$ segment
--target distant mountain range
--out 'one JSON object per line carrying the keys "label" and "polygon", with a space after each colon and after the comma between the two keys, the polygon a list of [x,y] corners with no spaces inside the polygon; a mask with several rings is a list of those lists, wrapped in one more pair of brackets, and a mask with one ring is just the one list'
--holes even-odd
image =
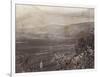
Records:
{"label": "distant mountain range", "polygon": [[29,39],[42,39],[57,40],[61,40],[74,38],[78,33],[83,32],[83,33],[86,32],[84,33],[89,32],[87,33],[95,31],[94,30],[94,22],[83,22],[85,23],[81,23],[69,25],[65,26],[67,25],[58,26],[56,25],[50,26],[48,30],[44,29],[45,33],[40,32],[42,33],[27,32],[22,31],[20,32],[16,32],[16,37],[17,41],[19,39],[26,39],[24,38]]}

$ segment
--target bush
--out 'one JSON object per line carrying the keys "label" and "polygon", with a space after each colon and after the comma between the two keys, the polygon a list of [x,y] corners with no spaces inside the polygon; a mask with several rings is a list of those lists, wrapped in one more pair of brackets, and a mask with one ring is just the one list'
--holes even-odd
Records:
{"label": "bush", "polygon": [[83,64],[80,65],[80,69],[84,64],[84,68],[93,68],[94,66],[94,36],[93,32],[89,32],[85,33],[87,32],[82,32],[77,35],[78,39],[77,37],[76,50],[76,56],[78,56],[82,53],[84,53],[82,60],[81,58],[81,63]]}

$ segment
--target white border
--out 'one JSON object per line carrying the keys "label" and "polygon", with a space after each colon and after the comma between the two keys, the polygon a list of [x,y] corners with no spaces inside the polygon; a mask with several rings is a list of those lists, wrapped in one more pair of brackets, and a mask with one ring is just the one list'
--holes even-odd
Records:
{"label": "white border", "polygon": [[[11,57],[12,61],[11,72],[12,77],[34,77],[32,76],[39,77],[43,77],[41,76],[46,77],[48,76],[49,77],[53,76],[56,77],[54,76],[61,77],[63,76],[61,75],[71,77],[77,77],[75,76],[80,77],[83,75],[85,77],[87,77],[87,75],[93,77],[94,77],[97,72],[96,73],[97,69],[97,65],[95,65],[95,69],[92,69],[90,70],[91,69],[87,70],[89,69],[81,70],[69,70],[65,71],[67,70],[61,71],[55,71],[51,72],[53,71],[47,72],[39,72],[35,73],[37,72],[25,73],[15,73],[15,4],[26,4],[41,5],[47,5],[56,6],[60,6],[75,7],[90,8],[97,8],[93,5],[88,5],[88,4],[84,2],[81,4],[82,3],[75,4],[63,2],[61,2],[65,0],[63,0],[59,2],[59,0],[57,3],[57,0],[53,0],[55,1],[53,2],[49,0],[45,1],[47,0],[12,0],[12,30],[11,28],[12,34],[12,47],[11,45],[12,49],[12,59]],[[98,63],[96,62],[95,62],[96,64]],[[97,54],[96,52],[95,54]]]}
{"label": "white border", "polygon": [[11,19],[12,23],[11,30],[11,38],[12,36],[11,41],[11,75],[14,76],[15,72],[15,4],[12,0],[11,8],[12,6],[11,12],[12,10],[11,14],[12,13]]}
{"label": "white border", "polygon": [[80,3],[76,2],[78,3],[67,2],[64,0],[52,0],[54,1],[50,0],[14,0],[13,2],[17,4],[28,4],[41,5],[45,5],[58,6],[64,6],[73,7],[77,7],[90,8],[95,8],[95,6],[93,5],[88,5],[88,3],[86,2]]}

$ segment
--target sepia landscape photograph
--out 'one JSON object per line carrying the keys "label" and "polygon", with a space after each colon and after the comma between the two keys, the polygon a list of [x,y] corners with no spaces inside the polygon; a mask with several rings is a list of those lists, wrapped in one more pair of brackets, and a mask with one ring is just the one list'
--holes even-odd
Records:
{"label": "sepia landscape photograph", "polygon": [[94,21],[94,8],[87,8],[60,6],[56,6],[38,5],[18,4],[16,4],[15,15],[15,72],[17,73],[36,72],[56,71],[62,71],[67,70],[65,71],[72,70],[90,69],[94,69],[95,63],[95,58],[94,38],[94,26],[95,28]]}

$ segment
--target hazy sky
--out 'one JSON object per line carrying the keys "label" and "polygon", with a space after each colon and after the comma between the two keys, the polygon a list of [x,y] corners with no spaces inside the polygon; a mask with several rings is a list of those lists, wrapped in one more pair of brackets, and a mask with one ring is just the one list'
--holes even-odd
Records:
{"label": "hazy sky", "polygon": [[77,13],[75,14],[79,13],[84,12],[85,15],[86,13],[88,13],[86,14],[91,13],[91,16],[93,16],[93,9],[83,8],[77,8],[67,7],[69,8],[65,7],[56,7],[50,6],[52,7],[48,6],[42,6],[28,5],[16,5],[16,14],[17,12],[16,17],[18,17],[23,16],[27,14],[29,14],[36,11],[36,9],[41,11],[45,13],[47,13],[51,14],[49,13],[54,14],[65,14],[63,15],[68,14],[70,14]]}

